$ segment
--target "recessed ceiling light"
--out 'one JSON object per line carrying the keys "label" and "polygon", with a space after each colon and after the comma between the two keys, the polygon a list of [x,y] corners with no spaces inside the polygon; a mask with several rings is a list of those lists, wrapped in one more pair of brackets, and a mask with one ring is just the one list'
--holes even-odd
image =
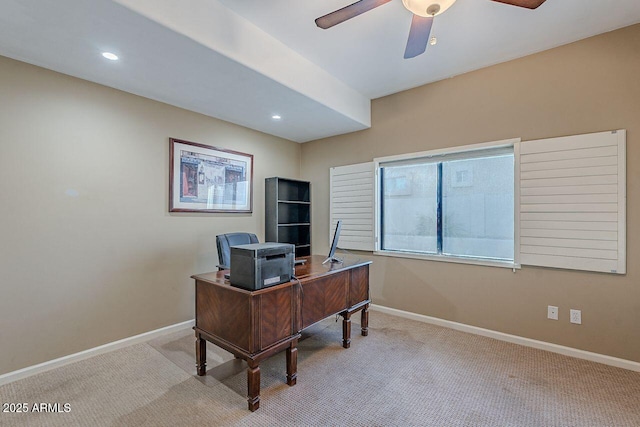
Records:
{"label": "recessed ceiling light", "polygon": [[272,119],[275,120],[281,120],[282,118],[281,116],[276,114],[277,115],[272,115]]}
{"label": "recessed ceiling light", "polygon": [[102,55],[105,58],[114,61],[119,59],[120,58],[116,55],[110,52],[103,52]]}

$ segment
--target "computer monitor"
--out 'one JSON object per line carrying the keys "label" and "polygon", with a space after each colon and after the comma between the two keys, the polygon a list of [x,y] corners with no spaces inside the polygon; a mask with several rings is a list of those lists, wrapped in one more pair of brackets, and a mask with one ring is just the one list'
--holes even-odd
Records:
{"label": "computer monitor", "polygon": [[324,264],[328,262],[333,263],[340,263],[343,261],[340,259],[335,257],[335,253],[337,248],[340,235],[342,220],[339,220],[337,223],[334,235],[333,240],[329,254],[327,258],[323,263]]}

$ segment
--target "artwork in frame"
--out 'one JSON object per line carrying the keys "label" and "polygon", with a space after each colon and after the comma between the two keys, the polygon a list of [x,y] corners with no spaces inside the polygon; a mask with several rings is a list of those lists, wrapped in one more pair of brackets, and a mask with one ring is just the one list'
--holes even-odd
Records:
{"label": "artwork in frame", "polygon": [[236,213],[252,213],[253,155],[182,140],[170,138],[170,157],[169,212],[213,212]]}

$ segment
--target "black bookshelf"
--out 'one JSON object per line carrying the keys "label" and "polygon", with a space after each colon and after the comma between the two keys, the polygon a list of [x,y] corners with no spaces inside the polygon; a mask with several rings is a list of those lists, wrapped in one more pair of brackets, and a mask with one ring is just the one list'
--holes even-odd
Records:
{"label": "black bookshelf", "polygon": [[311,255],[311,211],[310,182],[276,177],[265,179],[265,239],[269,242],[290,243],[295,245],[295,258]]}

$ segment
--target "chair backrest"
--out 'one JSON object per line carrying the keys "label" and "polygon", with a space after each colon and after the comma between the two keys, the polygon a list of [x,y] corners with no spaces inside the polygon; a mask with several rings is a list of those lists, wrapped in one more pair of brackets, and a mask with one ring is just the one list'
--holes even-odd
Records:
{"label": "chair backrest", "polygon": [[216,236],[216,241],[219,261],[218,270],[229,269],[230,265],[230,248],[231,246],[255,243],[259,243],[257,236],[255,234],[238,232],[239,233],[231,233],[219,235]]}

